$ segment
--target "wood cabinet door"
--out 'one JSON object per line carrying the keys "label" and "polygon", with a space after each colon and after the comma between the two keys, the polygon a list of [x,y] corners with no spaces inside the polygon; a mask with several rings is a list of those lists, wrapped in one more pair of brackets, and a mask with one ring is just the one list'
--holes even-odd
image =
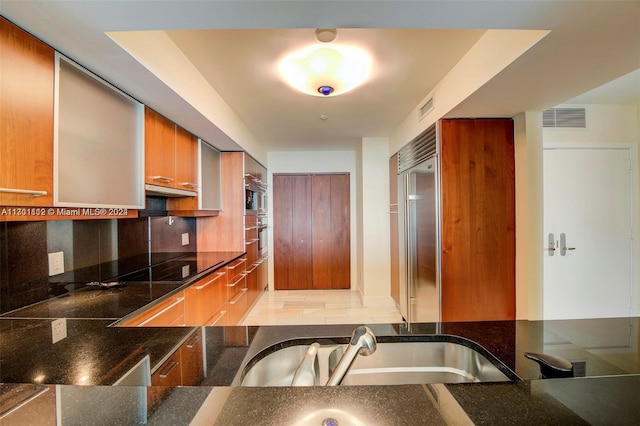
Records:
{"label": "wood cabinet door", "polygon": [[274,284],[276,290],[293,289],[311,289],[312,285],[311,216],[311,177],[307,175],[273,175],[274,235]]}
{"label": "wood cabinet door", "polygon": [[[212,317],[217,310],[226,302],[226,272],[222,271],[216,271],[199,280],[188,287],[185,291],[185,306],[184,308],[185,324],[189,326],[199,326],[206,325],[207,320]],[[220,295],[223,290],[225,295]]]}
{"label": "wood cabinet door", "polygon": [[194,191],[197,190],[198,161],[198,142],[196,137],[181,127],[176,126],[175,141],[175,187],[181,189]]}
{"label": "wood cabinet door", "polygon": [[204,377],[202,330],[199,327],[187,340],[180,348],[180,356],[182,371],[182,386],[199,386]]}
{"label": "wood cabinet door", "polygon": [[53,206],[53,117],[54,95],[54,50],[0,16],[0,112],[0,174],[0,187],[11,190],[46,191],[46,195],[37,196],[27,193],[0,192],[0,205],[27,206]]}
{"label": "wood cabinet door", "polygon": [[350,238],[349,175],[341,174],[312,175],[311,207],[312,217],[312,247],[313,281],[312,289],[350,289]]}
{"label": "wood cabinet door", "polygon": [[151,184],[162,186],[175,187],[175,146],[176,128],[175,124],[161,115],[149,108],[145,106],[145,182]]}
{"label": "wood cabinet door", "polygon": [[515,320],[515,185],[514,128],[512,119],[464,119],[460,120],[442,120],[441,126],[442,274],[442,321]]}
{"label": "wood cabinet door", "polygon": [[317,175],[274,175],[273,193],[274,197],[274,284],[276,289],[350,289],[350,213],[349,174],[319,174]]}

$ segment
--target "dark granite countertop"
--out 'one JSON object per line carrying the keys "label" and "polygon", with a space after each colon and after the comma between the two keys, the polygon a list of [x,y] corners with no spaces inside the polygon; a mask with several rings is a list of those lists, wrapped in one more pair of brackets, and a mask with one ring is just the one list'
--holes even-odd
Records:
{"label": "dark granite countertop", "polygon": [[0,350],[0,383],[32,383],[82,385],[111,385],[145,356],[149,354],[151,367],[161,362],[165,355],[189,335],[195,329],[191,328],[124,328],[108,327],[111,321],[106,320],[67,320],[67,337],[52,344],[51,319],[2,319],[0,323],[0,335],[2,339]]}
{"label": "dark granite countertop", "polygon": [[68,284],[64,287],[71,290],[56,297],[22,308],[5,313],[0,318],[81,318],[92,319],[96,318],[118,320],[142,308],[148,307],[188,285],[195,280],[231,262],[245,253],[239,252],[201,252],[203,253],[157,254],[155,258],[159,263],[112,279],[122,284],[111,288],[102,288],[85,283],[81,285],[77,283]]}

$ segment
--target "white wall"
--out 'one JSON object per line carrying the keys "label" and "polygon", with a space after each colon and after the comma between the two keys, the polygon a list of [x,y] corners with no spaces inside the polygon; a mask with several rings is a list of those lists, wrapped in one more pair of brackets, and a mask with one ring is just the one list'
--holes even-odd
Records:
{"label": "white wall", "polygon": [[[357,168],[356,163],[356,151],[272,151],[267,153],[268,163],[268,177],[269,191],[268,195],[269,223],[273,225],[273,197],[272,193],[273,183],[273,174],[284,173],[326,173],[330,172],[343,173],[350,173],[350,201],[351,253],[351,285],[353,290],[357,282],[357,243],[359,236],[357,228],[358,222],[356,215],[356,202],[358,195],[358,187],[356,183]],[[269,264],[269,289],[274,290],[274,271],[273,260]],[[271,225],[268,229],[268,247],[269,253],[273,254],[273,229]]]}
{"label": "white wall", "polygon": [[393,306],[394,302],[390,295],[390,231],[389,208],[389,138],[363,138],[361,145],[362,186],[359,192],[362,200],[362,213],[359,220],[363,229],[360,234],[362,263],[359,265],[362,282],[361,290],[364,304],[369,306],[376,305],[386,305]]}
{"label": "white wall", "polygon": [[543,195],[542,112],[527,112],[514,117],[515,137],[516,223],[516,319],[525,319],[534,320],[541,319],[543,315],[543,253],[540,249],[541,239],[543,232]]}

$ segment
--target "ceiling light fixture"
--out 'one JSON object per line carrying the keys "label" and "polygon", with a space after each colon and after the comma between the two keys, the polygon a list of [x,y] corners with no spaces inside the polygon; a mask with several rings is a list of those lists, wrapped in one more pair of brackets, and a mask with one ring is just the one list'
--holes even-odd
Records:
{"label": "ceiling light fixture", "polygon": [[[320,45],[316,44],[290,54],[285,57],[280,61],[279,68],[281,74],[287,84],[300,91],[314,96],[327,97],[333,97],[349,91],[366,81],[371,72],[371,56],[361,49],[353,46],[332,43],[331,45]],[[336,29],[316,29],[316,38],[323,43],[328,43],[336,38]]]}

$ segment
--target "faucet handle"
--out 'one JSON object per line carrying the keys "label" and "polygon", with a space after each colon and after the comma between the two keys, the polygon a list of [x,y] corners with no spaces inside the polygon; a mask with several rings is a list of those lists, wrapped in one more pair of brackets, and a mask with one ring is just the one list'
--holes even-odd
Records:
{"label": "faucet handle", "polygon": [[574,377],[574,372],[573,365],[568,361],[560,357],[548,354],[544,354],[525,352],[523,356],[538,363],[540,368],[541,378],[561,378]]}

